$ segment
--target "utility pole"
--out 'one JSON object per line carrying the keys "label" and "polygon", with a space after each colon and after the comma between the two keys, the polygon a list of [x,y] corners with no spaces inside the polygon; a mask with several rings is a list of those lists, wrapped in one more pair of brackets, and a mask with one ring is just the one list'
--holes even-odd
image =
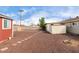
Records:
{"label": "utility pole", "polygon": [[20,26],[19,30],[21,31],[21,22],[23,19],[23,14],[24,10],[19,10],[20,20]]}

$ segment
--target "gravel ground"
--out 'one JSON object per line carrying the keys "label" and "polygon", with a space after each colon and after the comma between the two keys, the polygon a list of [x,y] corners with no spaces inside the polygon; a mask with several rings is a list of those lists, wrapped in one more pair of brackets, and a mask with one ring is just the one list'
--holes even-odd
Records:
{"label": "gravel ground", "polygon": [[74,40],[72,39],[79,40],[79,36],[71,35],[70,34],[64,35],[58,35],[50,34],[46,32],[37,30],[26,30],[28,31],[17,32],[16,31],[13,39],[3,43],[0,45],[0,52],[4,52],[7,53],[5,52],[10,53],[72,53],[79,52],[79,46],[75,47],[68,46],[62,42],[64,41],[62,40],[68,40],[66,39],[70,40]]}

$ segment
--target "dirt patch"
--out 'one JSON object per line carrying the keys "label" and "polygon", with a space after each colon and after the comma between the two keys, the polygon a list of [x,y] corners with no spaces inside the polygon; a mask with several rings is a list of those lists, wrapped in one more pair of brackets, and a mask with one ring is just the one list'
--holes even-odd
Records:
{"label": "dirt patch", "polygon": [[79,46],[79,41],[75,40],[66,40],[62,41],[65,42],[63,43],[69,46],[75,47]]}

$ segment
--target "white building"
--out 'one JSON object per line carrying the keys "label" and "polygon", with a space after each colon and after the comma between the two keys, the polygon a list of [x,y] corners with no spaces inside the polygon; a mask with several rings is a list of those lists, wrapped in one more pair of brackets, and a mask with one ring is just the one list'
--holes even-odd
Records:
{"label": "white building", "polygon": [[79,34],[79,17],[77,16],[78,17],[68,19],[60,22],[54,23],[47,23],[46,27],[47,31],[53,34],[63,34],[68,32],[71,33],[75,34]]}
{"label": "white building", "polygon": [[47,23],[46,27],[47,31],[53,34],[65,34],[66,32],[66,26],[60,23]]}
{"label": "white building", "polygon": [[77,16],[78,17],[67,19],[69,20],[62,21],[67,27],[67,32],[74,34],[79,34],[79,17]]}

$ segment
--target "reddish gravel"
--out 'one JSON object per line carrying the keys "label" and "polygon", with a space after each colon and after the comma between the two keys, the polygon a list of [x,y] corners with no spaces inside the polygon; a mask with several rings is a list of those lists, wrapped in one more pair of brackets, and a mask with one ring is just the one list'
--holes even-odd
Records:
{"label": "reddish gravel", "polygon": [[[75,39],[78,40],[79,36],[74,36],[74,35],[54,35],[54,34],[52,35],[52,34],[46,33],[47,32],[39,31],[39,30],[28,30],[29,31],[15,32],[15,35],[14,38],[12,40],[5,42],[4,43],[0,45],[0,48],[2,48],[2,47],[6,47],[7,45],[8,49],[6,51],[3,51],[3,52],[9,52],[9,53],[30,53],[33,52],[33,53],[74,53],[74,52],[79,52],[79,46],[78,47],[70,47],[70,46],[68,46],[63,43],[63,40],[65,40],[65,39],[69,39],[69,40]],[[30,36],[32,36],[30,39],[27,40],[17,44],[16,46],[12,46],[12,43],[16,43],[17,41],[19,41],[19,40],[24,40],[26,38],[30,37]],[[35,34],[37,33],[37,35],[34,35]],[[34,36],[32,36],[33,34]]]}

